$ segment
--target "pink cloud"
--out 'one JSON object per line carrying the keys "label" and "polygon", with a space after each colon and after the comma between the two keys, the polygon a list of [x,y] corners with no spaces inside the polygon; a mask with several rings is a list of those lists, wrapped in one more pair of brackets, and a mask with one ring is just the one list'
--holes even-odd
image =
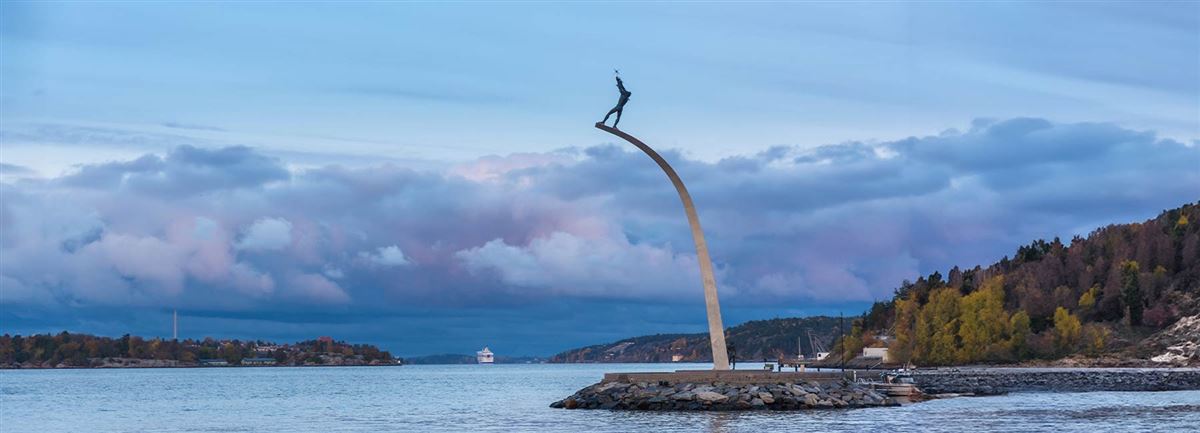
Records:
{"label": "pink cloud", "polygon": [[351,299],[349,295],[340,287],[337,284],[318,274],[299,274],[291,277],[288,282],[288,291],[293,295],[309,301],[314,301],[323,303],[344,304],[349,303]]}

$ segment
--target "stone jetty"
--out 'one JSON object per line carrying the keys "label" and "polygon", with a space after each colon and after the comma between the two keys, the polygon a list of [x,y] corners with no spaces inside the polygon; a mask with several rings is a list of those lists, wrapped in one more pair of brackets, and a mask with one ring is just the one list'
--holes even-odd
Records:
{"label": "stone jetty", "polygon": [[1066,392],[1200,390],[1200,369],[1196,368],[1015,368],[994,367],[976,368],[967,367],[918,370],[913,373],[913,378],[919,388],[927,394],[953,393],[958,394],[992,395],[1013,392]]}
{"label": "stone jetty", "polygon": [[[845,380],[841,373],[808,373],[736,371],[679,371],[671,373],[609,373],[601,382],[582,389],[569,397],[551,404],[555,408],[578,409],[649,410],[667,411],[686,410],[734,411],[741,410],[798,410],[897,406],[900,402],[881,389],[873,389],[871,385]],[[911,373],[918,391],[901,399],[919,402],[928,396],[947,395],[993,395],[1014,392],[1071,392],[1200,390],[1200,368],[1034,368],[1012,367],[960,367],[916,370]],[[868,377],[879,372],[863,372],[851,376]]]}
{"label": "stone jetty", "polygon": [[606,380],[582,389],[571,396],[551,404],[552,408],[672,411],[672,410],[703,411],[772,410],[799,410],[898,406],[898,402],[881,391],[873,390],[869,386],[842,380],[779,381],[773,382],[767,379],[733,380],[725,381],[720,378],[709,381],[672,381],[668,375],[667,379],[655,381],[638,381]]}

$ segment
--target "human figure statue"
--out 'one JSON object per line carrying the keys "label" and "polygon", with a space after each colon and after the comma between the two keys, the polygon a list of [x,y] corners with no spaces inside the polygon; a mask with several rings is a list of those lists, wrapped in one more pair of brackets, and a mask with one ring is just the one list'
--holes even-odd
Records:
{"label": "human figure statue", "polygon": [[615,107],[610,110],[605,116],[601,123],[604,124],[612,114],[616,113],[616,118],[613,125],[613,128],[617,128],[617,124],[619,123],[624,107],[632,93],[626,90],[621,79],[618,74],[616,77],[616,84],[620,92],[620,96],[618,102]]}

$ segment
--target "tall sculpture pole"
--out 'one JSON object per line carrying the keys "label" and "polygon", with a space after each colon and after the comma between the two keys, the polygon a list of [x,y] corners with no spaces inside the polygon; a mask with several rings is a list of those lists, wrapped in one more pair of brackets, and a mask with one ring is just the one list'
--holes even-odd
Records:
{"label": "tall sculpture pole", "polygon": [[653,159],[667,175],[675,187],[684,207],[696,247],[704,289],[714,370],[730,370],[715,280],[711,261],[704,236],[694,204],[684,184],[672,167],[654,150],[636,138],[618,129],[606,126],[602,121],[595,124],[597,128],[624,139],[637,147]]}

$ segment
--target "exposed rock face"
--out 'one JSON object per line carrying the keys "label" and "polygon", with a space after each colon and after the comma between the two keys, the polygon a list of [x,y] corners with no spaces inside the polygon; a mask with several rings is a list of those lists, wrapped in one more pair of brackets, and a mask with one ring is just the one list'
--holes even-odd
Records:
{"label": "exposed rock face", "polygon": [[806,383],[730,384],[721,382],[679,383],[664,382],[646,383],[602,382],[582,389],[566,399],[553,403],[550,407],[572,409],[659,410],[708,410],[719,411],[742,410],[793,410],[895,406],[899,404],[881,392],[873,390],[864,385],[841,381],[828,383],[810,382]]}
{"label": "exposed rock face", "polygon": [[1181,318],[1173,325],[1149,338],[1149,343],[1154,346],[1162,348],[1162,353],[1151,358],[1153,362],[1181,365],[1196,364],[1200,363],[1200,315]]}
{"label": "exposed rock face", "polygon": [[987,395],[1027,391],[1050,392],[1137,391],[1200,390],[1200,369],[1081,368],[1077,369],[1051,368],[950,368],[933,370],[919,370],[913,373],[913,379],[923,392],[930,394],[941,394],[945,393]]}

